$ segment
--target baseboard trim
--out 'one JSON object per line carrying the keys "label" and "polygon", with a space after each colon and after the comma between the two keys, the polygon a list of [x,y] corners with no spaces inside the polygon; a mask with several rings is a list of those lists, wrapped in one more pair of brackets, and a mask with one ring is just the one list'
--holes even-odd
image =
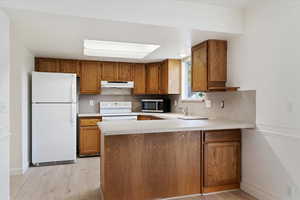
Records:
{"label": "baseboard trim", "polygon": [[256,132],[257,134],[268,135],[280,136],[295,139],[300,139],[300,137],[298,134],[300,130],[300,129],[296,128],[293,128],[281,126],[277,126],[262,124],[257,124]]}
{"label": "baseboard trim", "polygon": [[241,190],[253,196],[259,200],[282,200],[279,195],[273,193],[267,192],[268,191],[262,189],[263,187],[249,183],[248,183],[244,181],[241,184]]}
{"label": "baseboard trim", "polygon": [[229,190],[240,189],[240,185],[239,183],[237,184],[226,185],[220,186],[204,187],[203,186],[202,191],[205,195],[206,194],[222,191],[226,191]]}
{"label": "baseboard trim", "polygon": [[21,175],[25,174],[26,172],[29,168],[29,163],[27,163],[21,168],[11,168],[10,171],[10,176]]}
{"label": "baseboard trim", "polygon": [[8,132],[6,133],[0,133],[0,140],[3,140],[9,138],[11,134]]}
{"label": "baseboard trim", "polygon": [[221,191],[215,192],[205,193],[201,194],[204,196],[208,196],[211,195],[224,193],[236,191],[240,191],[240,188],[236,189],[232,189]]}
{"label": "baseboard trim", "polygon": [[11,168],[10,171],[10,176],[21,175],[23,174],[23,169],[21,168]]}
{"label": "baseboard trim", "polygon": [[183,196],[171,197],[159,199],[156,200],[174,200],[186,198],[189,198],[202,196],[203,195],[199,193],[199,194],[185,195]]}
{"label": "baseboard trim", "polygon": [[29,162],[25,162],[27,163],[24,163],[22,171],[22,175],[23,173],[24,175],[29,168]]}

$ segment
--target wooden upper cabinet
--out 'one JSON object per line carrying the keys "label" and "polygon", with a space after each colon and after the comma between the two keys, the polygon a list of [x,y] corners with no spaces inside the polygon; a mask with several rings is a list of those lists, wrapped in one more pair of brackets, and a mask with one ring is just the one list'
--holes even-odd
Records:
{"label": "wooden upper cabinet", "polygon": [[149,94],[160,94],[160,90],[161,80],[160,78],[161,74],[161,63],[150,63],[146,65],[146,93]]}
{"label": "wooden upper cabinet", "polygon": [[192,86],[192,91],[207,91],[208,88],[207,85],[207,42],[205,42],[192,48],[192,72],[191,70],[192,76],[192,81],[191,88]]}
{"label": "wooden upper cabinet", "polygon": [[226,82],[227,80],[227,41],[213,40],[209,40],[208,43],[208,81],[215,82],[213,81],[222,82]]}
{"label": "wooden upper cabinet", "polygon": [[80,93],[83,94],[99,94],[100,92],[100,81],[99,77],[101,77],[100,72],[101,74],[101,64],[100,62],[92,61],[82,61],[81,63],[80,72],[81,70],[80,81]]}
{"label": "wooden upper cabinet", "polygon": [[133,67],[133,75],[134,85],[133,94],[137,95],[141,95],[146,94],[146,68],[145,64],[134,64]]}
{"label": "wooden upper cabinet", "polygon": [[[168,59],[162,62],[158,62],[146,64],[138,63],[114,62],[86,61],[63,59],[41,58],[36,58],[36,71],[46,72],[76,73],[78,77],[81,77],[80,81],[81,91],[80,89],[81,94],[99,94],[101,89],[100,81],[134,81],[134,85],[133,94],[137,95],[152,94],[181,94],[181,60],[173,59]],[[194,68],[195,74],[198,74],[197,68]],[[199,83],[196,78],[194,78],[195,82]]]}
{"label": "wooden upper cabinet", "polygon": [[204,156],[203,160],[204,172],[203,191],[204,193],[215,192],[222,190],[226,190],[239,188],[240,183],[241,161],[241,144],[240,137],[241,139],[241,134],[239,130],[223,131],[204,132]]}
{"label": "wooden upper cabinet", "polygon": [[122,62],[118,64],[118,70],[117,74],[118,72],[117,80],[120,81],[132,81],[133,79],[133,64],[131,63],[122,63]]}
{"label": "wooden upper cabinet", "polygon": [[237,87],[226,87],[227,75],[227,41],[221,40],[208,40],[197,45],[192,48],[192,91],[197,92],[216,91],[237,90]]}
{"label": "wooden upper cabinet", "polygon": [[73,73],[78,75],[76,76],[80,76],[80,65],[78,60],[62,60],[58,61],[60,62],[60,72],[65,73]]}
{"label": "wooden upper cabinet", "polygon": [[35,71],[44,72],[60,72],[60,63],[58,59],[46,58],[36,58],[35,61]]}
{"label": "wooden upper cabinet", "polygon": [[101,80],[106,81],[117,81],[118,79],[118,63],[116,62],[102,62],[102,67]]}
{"label": "wooden upper cabinet", "polygon": [[161,94],[180,94],[181,92],[181,60],[175,59],[169,59],[162,62],[161,71],[161,86],[160,90]]}

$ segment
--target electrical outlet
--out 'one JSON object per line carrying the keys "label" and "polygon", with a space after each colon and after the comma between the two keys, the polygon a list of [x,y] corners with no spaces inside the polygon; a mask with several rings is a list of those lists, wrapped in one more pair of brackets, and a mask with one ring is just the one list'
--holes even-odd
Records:
{"label": "electrical outlet", "polygon": [[174,106],[176,107],[178,104],[177,100],[174,101]]}
{"label": "electrical outlet", "polygon": [[94,100],[90,100],[89,102],[90,106],[94,106]]}
{"label": "electrical outlet", "polygon": [[294,105],[292,101],[288,101],[287,104],[287,112],[291,113],[292,112],[293,112]]}
{"label": "electrical outlet", "polygon": [[223,109],[225,108],[225,103],[223,99],[220,104],[220,108]]}
{"label": "electrical outlet", "polygon": [[295,198],[296,191],[296,187],[293,185],[288,185],[288,189],[287,190],[288,196],[290,200],[294,200]]}
{"label": "electrical outlet", "polygon": [[205,100],[206,109],[207,108],[211,108],[212,106],[212,101],[210,100]]}
{"label": "electrical outlet", "polygon": [[6,103],[2,102],[0,102],[0,113],[4,113],[2,114],[8,113],[8,107]]}

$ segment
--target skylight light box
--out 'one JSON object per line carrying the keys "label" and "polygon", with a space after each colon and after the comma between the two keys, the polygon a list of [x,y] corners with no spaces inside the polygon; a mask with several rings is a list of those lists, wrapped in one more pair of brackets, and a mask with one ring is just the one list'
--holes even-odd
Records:
{"label": "skylight light box", "polygon": [[84,55],[88,56],[105,57],[112,57],[125,58],[140,59],[145,57],[155,50],[160,47],[160,45],[146,44],[131,43],[123,42],[103,41],[93,40],[84,40]]}

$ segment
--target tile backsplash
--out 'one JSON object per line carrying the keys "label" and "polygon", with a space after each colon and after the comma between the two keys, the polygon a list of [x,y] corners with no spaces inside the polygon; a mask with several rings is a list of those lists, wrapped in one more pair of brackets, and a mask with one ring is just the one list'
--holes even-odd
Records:
{"label": "tile backsplash", "polygon": [[[255,123],[256,119],[256,91],[247,91],[227,92],[223,92],[205,93],[205,100],[211,100],[212,105],[209,109],[204,102],[200,102],[182,101],[180,95],[171,95],[172,108],[172,112],[182,112],[182,108],[188,108],[189,115],[196,115],[215,118],[234,120],[249,122]],[[224,101],[224,108],[221,107],[221,102]]]}
{"label": "tile backsplash", "polygon": [[[211,108],[207,108],[204,102],[198,102],[182,101],[180,95],[170,95],[172,112],[176,112],[178,113],[182,112],[182,108],[188,107],[189,115],[195,115],[220,118],[225,118],[231,120],[236,120],[255,123],[256,117],[256,91],[238,91],[236,92],[222,92],[206,93],[205,99],[210,100],[212,103]],[[152,95],[154,96],[132,96],[128,91],[123,91],[121,90],[113,94],[105,92],[100,95],[79,95],[79,113],[99,113],[99,101],[131,101],[133,105],[133,111],[138,113],[141,109],[141,105],[140,100],[144,98],[162,98],[162,96]],[[94,101],[94,105],[90,106],[90,100]],[[221,108],[221,102],[224,101],[224,108]]]}
{"label": "tile backsplash", "polygon": [[[141,99],[148,98],[160,98],[163,96],[155,95],[148,96],[150,95],[144,96],[143,95],[135,96],[131,95],[131,91],[126,89],[108,89],[110,90],[105,90],[101,91],[101,94],[97,95],[79,95],[79,113],[99,113],[99,102],[102,101],[131,101],[132,103],[133,108],[133,112],[139,112],[141,109]],[[94,105],[90,105],[90,104],[91,99],[94,103]]]}

